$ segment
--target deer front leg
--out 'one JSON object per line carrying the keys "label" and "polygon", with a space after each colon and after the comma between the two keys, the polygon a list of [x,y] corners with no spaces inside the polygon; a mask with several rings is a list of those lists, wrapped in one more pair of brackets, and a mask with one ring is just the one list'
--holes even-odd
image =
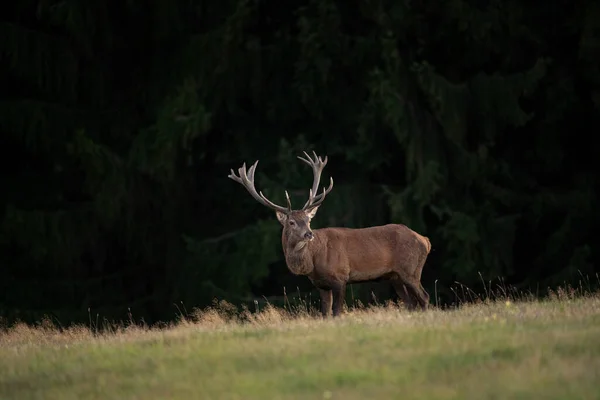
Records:
{"label": "deer front leg", "polygon": [[345,296],[345,291],[346,287],[345,283],[340,283],[332,287],[333,307],[333,317],[338,317],[341,313],[343,308],[343,304]]}
{"label": "deer front leg", "polygon": [[322,317],[325,318],[328,316],[332,308],[332,290],[328,290],[320,289],[319,290],[321,301],[321,309]]}

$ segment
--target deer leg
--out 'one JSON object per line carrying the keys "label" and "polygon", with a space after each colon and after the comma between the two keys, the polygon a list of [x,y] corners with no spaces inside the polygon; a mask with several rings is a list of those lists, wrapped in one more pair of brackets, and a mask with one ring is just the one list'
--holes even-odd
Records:
{"label": "deer leg", "polygon": [[332,288],[333,306],[333,316],[336,317],[340,315],[342,311],[345,294],[346,285],[343,283],[339,283]]}
{"label": "deer leg", "polygon": [[413,282],[405,282],[406,286],[409,291],[413,294],[419,303],[423,311],[427,310],[429,303],[429,296],[426,291],[422,288],[421,284],[417,282],[416,284]]}
{"label": "deer leg", "polygon": [[322,317],[325,318],[328,316],[332,308],[332,290],[327,290],[319,289],[320,296],[321,300],[321,309]]}
{"label": "deer leg", "polygon": [[417,305],[417,301],[409,292],[406,286],[402,281],[398,279],[391,280],[391,282],[398,296],[403,302],[408,310],[411,311],[415,309]]}
{"label": "deer leg", "polygon": [[429,303],[430,297],[428,293],[424,288],[420,282],[419,281],[419,285],[424,297],[425,297],[427,304]]}

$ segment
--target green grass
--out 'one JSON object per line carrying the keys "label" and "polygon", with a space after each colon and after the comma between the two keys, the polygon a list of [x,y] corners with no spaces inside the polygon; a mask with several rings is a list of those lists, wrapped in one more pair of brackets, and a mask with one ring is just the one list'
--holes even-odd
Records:
{"label": "green grass", "polygon": [[532,399],[600,399],[600,296],[588,296],[584,298],[566,298],[537,302],[493,303],[473,305],[450,311],[432,310],[425,313],[412,313],[390,306],[354,310],[335,320],[323,320],[306,315],[294,315],[269,307],[257,315],[246,314],[243,323],[214,309],[198,314],[195,322],[182,322],[162,330],[131,327],[107,334],[94,335],[86,327],[60,332],[51,327],[18,325],[0,335],[0,399],[320,399],[324,398],[343,399],[501,399],[505,398]]}

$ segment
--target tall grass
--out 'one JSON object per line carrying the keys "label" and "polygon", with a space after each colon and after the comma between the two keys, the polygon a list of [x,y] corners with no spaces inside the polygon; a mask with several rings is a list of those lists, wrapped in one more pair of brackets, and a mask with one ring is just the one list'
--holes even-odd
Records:
{"label": "tall grass", "polygon": [[[262,302],[255,298],[252,308],[245,304],[238,306],[226,301],[215,299],[212,305],[202,309],[193,307],[190,312],[183,303],[175,304],[176,317],[174,322],[159,322],[150,327],[142,318],[136,319],[129,308],[126,319],[117,321],[106,319],[88,309],[88,321],[86,325],[78,324],[65,328],[61,322],[51,316],[47,316],[30,326],[19,321],[10,325],[0,317],[0,338],[10,336],[11,332],[23,332],[27,330],[36,330],[44,334],[59,335],[63,333],[68,336],[76,332],[80,335],[85,332],[89,335],[98,336],[152,330],[164,330],[187,324],[214,326],[216,321],[239,324],[250,323],[255,325],[257,320],[263,321],[276,314],[278,321],[303,320],[322,317],[318,301],[310,294],[303,294],[298,290],[294,296],[289,296],[284,287],[282,307],[276,307],[265,297]],[[437,282],[432,296],[429,310],[455,310],[476,305],[490,305],[498,303],[523,303],[572,300],[579,298],[588,298],[597,296],[600,285],[600,276],[596,273],[595,282],[583,276],[576,286],[566,283],[556,288],[546,288],[544,296],[530,290],[524,291],[505,283],[501,277],[495,282],[491,280],[485,281],[479,272],[482,288],[478,292],[459,282],[455,282],[449,289],[454,295],[453,301],[442,304],[438,301]],[[387,311],[405,311],[404,304],[390,300],[380,301],[372,292],[370,304],[365,304],[359,300],[352,298],[350,303],[344,303],[344,312],[354,314],[379,312],[382,308]]]}

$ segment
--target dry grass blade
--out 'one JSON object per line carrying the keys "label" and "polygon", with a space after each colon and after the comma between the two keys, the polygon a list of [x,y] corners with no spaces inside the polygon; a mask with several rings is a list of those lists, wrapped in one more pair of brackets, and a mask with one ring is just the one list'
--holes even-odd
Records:
{"label": "dry grass blade", "polygon": [[410,313],[390,303],[381,306],[352,309],[336,320],[315,317],[314,311],[299,308],[294,311],[268,305],[255,314],[222,301],[204,310],[196,310],[176,324],[159,329],[131,325],[112,328],[110,332],[97,334],[85,326],[59,330],[47,320],[34,327],[18,323],[0,335],[0,398],[93,399],[116,398],[122,399],[263,398],[391,398],[402,392],[402,399],[425,398],[511,398],[515,396],[553,398],[599,398],[600,360],[600,296],[573,297],[568,291],[559,291],[544,301],[514,302],[509,300],[481,302],[452,310],[434,309],[424,313]]}

